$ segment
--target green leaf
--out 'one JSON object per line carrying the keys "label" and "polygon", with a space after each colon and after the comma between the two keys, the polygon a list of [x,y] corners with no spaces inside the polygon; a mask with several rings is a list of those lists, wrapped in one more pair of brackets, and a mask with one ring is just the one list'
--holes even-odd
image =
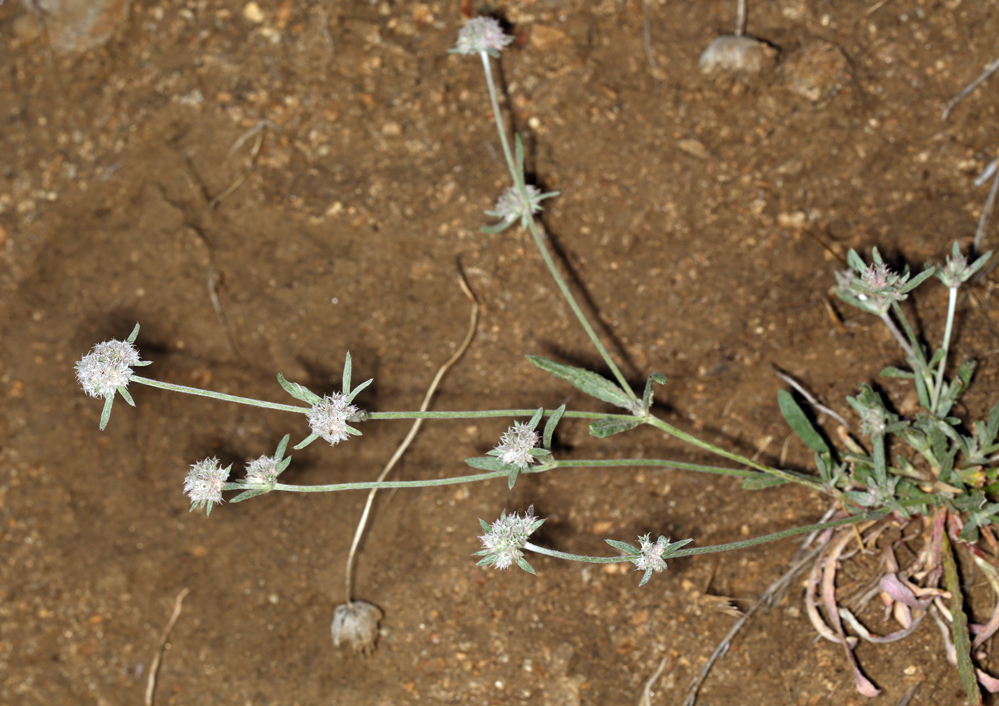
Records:
{"label": "green leaf", "polygon": [[873,447],[873,451],[872,455],[874,462],[874,478],[876,483],[879,487],[884,485],[887,480],[887,467],[884,438],[883,434],[877,434],[872,437]]}
{"label": "green leaf", "polygon": [[914,289],[927,279],[935,274],[935,268],[931,267],[922,272],[915,276],[899,288],[899,292],[904,294]]}
{"label": "green leaf", "polygon": [[293,447],[296,451],[306,447],[320,437],[320,434],[312,433],[301,442],[297,445]]}
{"label": "green leaf", "polygon": [[352,364],[350,352],[348,351],[346,355],[345,365],[344,366],[342,380],[342,393],[349,396],[350,390],[351,375],[352,369]]}
{"label": "green leaf", "polygon": [[921,373],[914,376],[914,379],[920,404],[925,409],[930,409],[931,403],[926,380]]}
{"label": "green leaf", "polygon": [[476,469],[494,472],[507,472],[516,467],[511,464],[503,463],[500,459],[491,457],[473,457],[465,459],[465,463],[471,467]]}
{"label": "green leaf", "polygon": [[[487,226],[480,226],[479,231],[486,234],[494,234],[503,232],[514,224],[514,221],[503,220],[495,224]],[[489,215],[496,215],[490,212],[485,212]],[[497,215],[496,217],[502,217]]]}
{"label": "green leaf", "polygon": [[512,490],[518,477],[522,470],[521,467],[513,466],[508,476],[508,488]]}
{"label": "green leaf", "polygon": [[942,538],[942,563],[944,571],[945,588],[951,593],[952,634],[957,660],[957,668],[970,703],[977,706],[983,702],[978,686],[971,655],[971,642],[968,627],[968,621],[963,604],[963,590],[951,544],[945,531]]}
{"label": "green leaf", "polygon": [[118,392],[126,402],[128,404],[134,408],[135,404],[130,394],[125,386],[120,386],[116,388]]}
{"label": "green leaf", "polygon": [[274,457],[279,463],[283,457],[290,439],[290,435],[286,434],[279,443]]}
{"label": "green leaf", "polygon": [[910,371],[902,370],[893,366],[889,366],[881,371],[880,376],[884,377],[909,379],[914,377],[914,373]]}
{"label": "green leaf", "polygon": [[605,539],[606,543],[622,552],[627,556],[637,556],[641,553],[639,549],[628,543],[611,539]]}
{"label": "green leaf", "polygon": [[303,386],[297,383],[291,383],[284,378],[283,374],[279,373],[277,377],[279,383],[286,392],[298,400],[306,402],[312,406],[321,401],[320,397]]}
{"label": "green leaf", "polygon": [[236,503],[270,492],[267,490],[247,490],[229,500],[230,503]]}
{"label": "green leaf", "polygon": [[[847,255],[847,261],[849,265],[857,274],[861,274],[866,270],[866,266],[861,257],[857,254],[855,250],[851,249]],[[879,259],[878,249],[874,248],[874,255],[875,259]]]}
{"label": "green leaf", "polygon": [[99,428],[102,432],[105,429],[109,421],[110,416],[114,399],[113,394],[106,397],[100,421]]}
{"label": "green leaf", "polygon": [[693,541],[692,537],[685,539],[675,541],[671,541],[667,547],[662,557],[663,559],[667,559],[677,553],[680,549]]}
{"label": "green leaf", "polygon": [[967,275],[968,279],[969,279],[981,269],[986,264],[993,254],[993,251],[988,251],[975,260],[969,267]]}
{"label": "green leaf", "polygon": [[821,435],[813,426],[809,419],[790,393],[785,390],[778,390],[778,401],[782,413],[791,428],[806,445],[816,453],[825,454],[831,454],[830,448]]}
{"label": "green leaf", "polygon": [[566,405],[564,404],[555,410],[554,410],[546,424],[543,435],[543,447],[550,450],[553,434],[557,425],[562,417],[566,409]]}
{"label": "green leaf", "polygon": [[630,411],[634,409],[634,404],[625,392],[604,377],[584,369],[555,362],[539,356],[527,356],[528,360],[538,367],[571,384],[585,393],[593,397]]}
{"label": "green leaf", "polygon": [[652,407],[654,392],[654,383],[661,385],[665,385],[667,381],[667,377],[663,374],[659,372],[654,372],[648,377],[643,397],[643,407],[647,414]]}
{"label": "green leaf", "polygon": [[347,396],[347,402],[351,403],[356,396],[373,382],[373,379],[369,379],[362,383],[352,390]]}
{"label": "green leaf", "polygon": [[527,426],[532,430],[530,431],[535,431],[543,416],[544,412],[544,408],[538,408],[532,416],[532,417]]}
{"label": "green leaf", "polygon": [[126,340],[129,343],[134,343],[137,338],[140,328],[139,323],[136,324],[132,331]]}
{"label": "green leaf", "polygon": [[986,437],[983,441],[983,445],[991,445],[995,440],[997,433],[999,433],[999,402],[997,402],[991,410],[990,412],[986,429]]}
{"label": "green leaf", "polygon": [[631,430],[643,423],[640,419],[622,418],[604,418],[591,423],[589,426],[590,433],[597,438],[606,438],[613,435]]}
{"label": "green leaf", "polygon": [[784,484],[789,481],[769,475],[761,472],[758,476],[753,476],[745,477],[741,484],[742,489],[747,490],[760,490]]}
{"label": "green leaf", "polygon": [[536,575],[536,573],[532,566],[523,558],[523,557],[519,556],[515,559],[518,566],[525,571],[533,575]]}

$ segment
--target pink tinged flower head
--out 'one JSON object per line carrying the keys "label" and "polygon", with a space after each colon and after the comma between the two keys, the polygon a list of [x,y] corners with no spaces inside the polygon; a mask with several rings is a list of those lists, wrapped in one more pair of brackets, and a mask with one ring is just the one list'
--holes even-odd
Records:
{"label": "pink tinged flower head", "polygon": [[347,395],[335,392],[316,403],[308,414],[308,419],[312,432],[334,445],[348,438],[350,434],[348,430],[348,420],[358,412],[358,408],[349,404]]}
{"label": "pink tinged flower head", "polygon": [[192,500],[191,511],[197,508],[204,507],[209,515],[213,505],[222,503],[222,493],[231,467],[221,468],[217,458],[203,460],[193,465],[185,480],[184,491]]}
{"label": "pink tinged flower head", "polygon": [[525,185],[528,203],[524,203],[518,190],[513,187],[508,188],[499,198],[494,211],[488,213],[500,218],[505,222],[511,224],[518,220],[541,212],[542,208],[540,203],[542,195],[540,189],[532,185]]}
{"label": "pink tinged flower head", "polygon": [[465,25],[459,32],[458,42],[454,51],[464,55],[468,55],[485,52],[494,55],[503,50],[513,41],[513,37],[505,35],[500,24],[496,19],[488,17],[477,17],[467,21]]}
{"label": "pink tinged flower head", "polygon": [[246,465],[246,482],[253,485],[272,486],[277,482],[277,478],[280,472],[278,468],[278,462],[275,458],[267,456],[262,456]]}
{"label": "pink tinged flower head", "polygon": [[85,392],[91,397],[104,398],[112,397],[119,387],[126,387],[132,374],[132,367],[140,362],[139,354],[134,345],[126,341],[111,340],[98,344],[76,364],[77,379]]}
{"label": "pink tinged flower head", "polygon": [[521,550],[527,542],[530,536],[544,522],[533,515],[533,506],[521,517],[514,513],[510,515],[503,513],[500,518],[490,525],[483,525],[487,530],[487,534],[479,537],[485,549],[477,553],[486,557],[480,564],[491,564],[501,569],[508,569],[522,554]]}
{"label": "pink tinged flower head", "polygon": [[655,543],[650,542],[648,534],[639,538],[640,542],[640,555],[635,559],[636,570],[660,572],[666,568],[666,564],[662,557],[664,551],[668,543],[663,536]]}
{"label": "pink tinged flower head", "polygon": [[501,444],[494,449],[503,463],[513,465],[523,470],[538,460],[530,453],[538,444],[541,437],[526,424],[515,422],[501,438]]}

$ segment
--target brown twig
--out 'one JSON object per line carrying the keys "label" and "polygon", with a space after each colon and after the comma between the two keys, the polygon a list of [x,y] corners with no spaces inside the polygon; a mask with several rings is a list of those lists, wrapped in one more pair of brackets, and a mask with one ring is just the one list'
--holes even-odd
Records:
{"label": "brown twig", "polygon": [[185,588],[180,591],[175,600],[173,611],[167,624],[163,631],[158,649],[155,654],[150,667],[144,701],[144,706],[152,706],[153,702],[158,672],[170,633],[181,613],[183,600],[190,591],[190,588]]}
{"label": "brown twig", "polygon": [[[439,384],[447,370],[457,362],[471,343],[477,328],[479,309],[478,302],[468,285],[464,275],[459,266],[459,286],[472,303],[469,328],[465,338],[454,354],[439,368],[425,395],[420,408],[421,412],[426,411]],[[352,570],[355,554],[366,525],[377,489],[373,487],[369,492],[363,512],[354,536],[348,556],[345,581],[346,591],[346,604],[350,604],[352,600]],[[385,466],[375,482],[382,482],[404,453],[415,437],[422,423],[423,419],[416,419],[407,435]]]}

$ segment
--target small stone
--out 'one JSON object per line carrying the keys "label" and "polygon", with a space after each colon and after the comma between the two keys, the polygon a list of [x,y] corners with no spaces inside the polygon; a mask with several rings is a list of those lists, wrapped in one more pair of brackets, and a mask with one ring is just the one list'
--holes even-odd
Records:
{"label": "small stone", "polygon": [[243,13],[244,18],[256,24],[260,24],[264,22],[265,18],[264,14],[257,2],[251,1],[244,6]]}
{"label": "small stone", "polygon": [[682,139],[677,142],[677,147],[683,152],[687,154],[703,160],[707,160],[711,159],[711,155],[705,145],[698,140],[694,139]]}
{"label": "small stone", "polygon": [[712,41],[700,57],[699,64],[701,72],[708,76],[716,76],[728,74],[758,74],[773,67],[777,57],[777,49],[762,41],[746,36],[725,35]]}
{"label": "small stone", "polygon": [[808,221],[807,214],[801,211],[783,212],[778,214],[777,219],[780,226],[797,230],[803,229],[806,225]]}

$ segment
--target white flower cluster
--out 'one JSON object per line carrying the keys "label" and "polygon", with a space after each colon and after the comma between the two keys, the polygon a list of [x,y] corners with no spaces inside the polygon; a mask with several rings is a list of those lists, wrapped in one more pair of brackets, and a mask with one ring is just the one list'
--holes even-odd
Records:
{"label": "white flower cluster", "polygon": [[488,17],[478,17],[469,20],[459,32],[458,42],[455,51],[460,54],[469,55],[484,52],[494,55],[510,44],[514,38],[504,34],[502,28],[496,19]]}
{"label": "white flower cluster", "polygon": [[275,458],[267,456],[262,456],[246,465],[246,484],[271,487],[277,482],[277,478],[280,472],[278,469],[278,462]]}
{"label": "white flower cluster", "polygon": [[222,494],[231,466],[223,469],[216,458],[202,460],[191,466],[191,469],[185,480],[184,491],[192,500],[191,511],[197,508],[205,507],[208,515],[214,505],[222,503]]}
{"label": "white flower cluster", "polygon": [[664,537],[660,536],[659,540],[654,543],[650,542],[648,533],[644,536],[639,538],[640,542],[640,554],[634,561],[637,570],[645,571],[649,574],[653,571],[657,573],[663,571],[666,567],[666,563],[662,558],[663,552],[670,542]]}
{"label": "white flower cluster", "polygon": [[523,470],[538,460],[529,452],[536,447],[540,440],[540,435],[530,428],[526,423],[515,422],[501,438],[501,442],[495,450],[503,463],[513,465]]}
{"label": "white flower cluster", "polygon": [[506,223],[511,224],[520,219],[528,218],[533,214],[541,212],[542,208],[540,204],[544,196],[536,186],[526,184],[527,204],[524,203],[518,190],[514,187],[508,188],[498,200],[494,211],[486,213],[500,218]]}
{"label": "white flower cluster", "polygon": [[348,403],[348,397],[341,393],[334,392],[313,405],[307,416],[312,432],[333,445],[349,438],[348,422],[352,416],[358,412],[358,408]]}
{"label": "white flower cluster", "polygon": [[502,514],[500,518],[490,525],[486,534],[479,537],[485,549],[478,554],[487,556],[483,563],[492,564],[501,569],[508,569],[522,554],[521,550],[527,542],[529,537],[544,522],[533,516],[533,506],[521,517],[515,513],[510,515]]}
{"label": "white flower cluster", "polygon": [[139,354],[133,343],[124,341],[112,340],[98,344],[76,364],[77,378],[83,389],[89,396],[97,398],[113,397],[118,387],[126,387],[132,374],[132,367],[141,361]]}

